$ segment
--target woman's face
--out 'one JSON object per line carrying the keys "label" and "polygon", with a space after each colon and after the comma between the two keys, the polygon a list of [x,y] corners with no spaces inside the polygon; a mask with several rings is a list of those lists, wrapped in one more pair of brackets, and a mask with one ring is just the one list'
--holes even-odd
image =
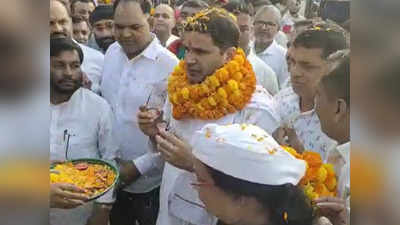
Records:
{"label": "woman's face", "polygon": [[194,165],[195,173],[197,177],[197,184],[194,184],[194,187],[198,190],[200,199],[205,205],[208,212],[214,215],[219,219],[223,221],[227,224],[235,224],[239,217],[239,207],[232,196],[224,192],[219,188],[215,185],[211,175],[208,170],[206,166],[198,160],[196,160]]}

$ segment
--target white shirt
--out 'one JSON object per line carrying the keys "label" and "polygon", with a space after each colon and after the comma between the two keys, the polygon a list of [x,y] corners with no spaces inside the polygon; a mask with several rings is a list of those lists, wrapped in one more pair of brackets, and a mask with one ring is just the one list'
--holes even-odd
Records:
{"label": "white shirt", "polygon": [[301,112],[299,104],[300,99],[298,95],[295,93],[291,87],[279,91],[277,95],[274,96],[277,107],[277,111],[280,117],[281,121],[281,126],[287,126],[293,128],[296,132],[297,136],[304,146],[305,150],[313,151],[319,153],[324,161],[326,160],[329,151],[336,146],[336,141],[329,138],[326,134],[322,132],[320,122],[316,112],[313,110],[306,112]]}
{"label": "white shirt", "polygon": [[265,63],[257,56],[255,55],[253,51],[250,51],[249,56],[248,54],[247,58],[252,66],[256,76],[257,81],[257,85],[258,84],[264,87],[271,95],[275,95],[279,90],[278,83],[275,72]]}
{"label": "white shirt", "polygon": [[81,66],[83,71],[85,72],[92,83],[91,90],[96,93],[99,93],[101,78],[102,71],[103,69],[104,59],[104,55],[100,52],[85,45],[78,43],[81,48],[83,52],[84,57],[83,62]]}
{"label": "white shirt", "polygon": [[[195,178],[193,174],[177,168],[166,162],[164,170],[160,194],[160,208],[157,225],[182,225],[186,224],[205,225],[209,225],[214,223],[216,218],[208,213],[204,208],[204,204],[199,200],[197,192],[190,184],[194,182]],[[275,110],[275,104],[272,96],[261,86],[258,85],[250,103],[241,111],[228,115],[218,120],[214,121],[196,120],[192,119],[176,120],[171,117],[171,106],[168,101],[164,110],[165,119],[170,122],[170,131],[175,133],[180,138],[189,143],[195,131],[200,129],[205,125],[209,123],[215,123],[220,125],[224,125],[234,123],[246,123],[258,125],[270,133],[275,130],[278,126],[277,116]]]}
{"label": "white shirt", "polygon": [[167,41],[166,42],[165,48],[166,47],[167,47],[173,42],[179,39],[180,38],[176,36],[172,34],[171,34]]}
{"label": "white shirt", "polygon": [[288,51],[281,46],[276,43],[276,41],[273,41],[271,45],[262,52],[256,55],[259,57],[268,65],[273,69],[277,77],[278,81],[279,87],[285,82],[288,77],[288,72],[287,74],[288,69],[286,59],[286,52]]}
{"label": "white shirt", "polygon": [[[84,88],[79,88],[71,97],[69,101],[56,105],[51,105],[50,142],[50,160],[65,160],[65,150],[64,131],[66,130],[71,136],[69,142],[68,159],[86,158],[105,159],[111,161],[118,156],[118,146],[115,142],[112,126],[113,120],[113,115],[110,107],[106,101],[91,91]],[[50,209],[50,218],[51,224],[64,225],[74,224],[79,225],[86,225],[86,219],[90,217],[93,205],[91,202],[77,208],[68,210],[60,209]],[[95,201],[105,203],[111,203],[115,200],[113,197],[113,190],[111,190]]]}
{"label": "white shirt", "polygon": [[288,38],[286,34],[280,30],[279,30],[274,39],[277,43],[277,44],[285,49],[287,49]]}
{"label": "white shirt", "polygon": [[103,96],[110,104],[115,114],[116,119],[115,126],[116,135],[121,148],[122,159],[129,160],[133,160],[142,176],[124,190],[134,193],[146,193],[159,186],[161,181],[162,169],[152,165],[153,153],[149,151],[148,138],[143,134],[138,126],[136,117],[140,106],[145,104],[151,94],[150,106],[162,109],[165,102],[167,82],[167,78],[174,68],[178,63],[178,59],[172,53],[162,46],[156,36],[152,35],[154,39],[142,53],[133,59],[129,60],[119,43],[116,42],[110,46],[106,53],[105,58],[107,62],[104,67],[103,78],[101,89]]}
{"label": "white shirt", "polygon": [[327,160],[327,163],[333,164],[338,180],[337,185],[338,197],[342,198],[343,199],[347,199],[350,195],[350,142],[346,143],[338,146],[329,152]]}

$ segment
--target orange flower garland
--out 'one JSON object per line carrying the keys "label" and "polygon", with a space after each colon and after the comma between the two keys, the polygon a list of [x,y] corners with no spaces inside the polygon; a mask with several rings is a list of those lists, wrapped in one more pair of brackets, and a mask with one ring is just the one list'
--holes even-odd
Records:
{"label": "orange flower garland", "polygon": [[256,84],[256,78],[251,65],[248,61],[243,50],[238,49],[233,59],[222,67],[209,76],[201,84],[190,84],[186,74],[185,66],[185,62],[181,61],[169,78],[168,83],[168,90],[169,100],[173,107],[172,115],[177,120],[188,118],[207,120],[216,120],[221,118],[228,114],[242,110],[249,102],[255,90]]}
{"label": "orange flower garland", "polygon": [[333,197],[337,195],[337,180],[333,165],[331,164],[323,164],[320,154],[314,152],[306,151],[301,154],[297,153],[295,149],[286,146],[282,146],[284,149],[298,159],[306,161],[307,165],[307,169],[305,175],[299,183],[299,185],[304,191],[307,196],[312,200],[322,197]]}

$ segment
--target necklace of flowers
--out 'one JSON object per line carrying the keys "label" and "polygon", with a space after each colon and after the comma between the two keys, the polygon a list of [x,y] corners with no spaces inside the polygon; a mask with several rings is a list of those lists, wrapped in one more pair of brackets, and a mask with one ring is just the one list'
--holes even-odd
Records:
{"label": "necklace of flowers", "polygon": [[186,74],[185,62],[181,61],[170,76],[168,80],[168,90],[169,100],[172,105],[172,114],[175,119],[179,120],[188,118],[206,120],[216,120],[221,118],[228,114],[242,110],[250,101],[256,85],[256,78],[251,65],[247,59],[243,50],[238,48],[233,59],[209,76],[201,84],[190,84]]}

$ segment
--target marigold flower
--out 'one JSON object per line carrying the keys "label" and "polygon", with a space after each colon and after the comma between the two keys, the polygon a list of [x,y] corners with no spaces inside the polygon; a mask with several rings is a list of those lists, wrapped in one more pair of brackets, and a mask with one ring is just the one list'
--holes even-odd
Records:
{"label": "marigold flower", "polygon": [[189,93],[190,93],[188,88],[184,88],[181,90],[181,94],[184,99],[188,99],[189,97]]}
{"label": "marigold flower", "polygon": [[325,182],[326,179],[328,175],[327,171],[324,167],[320,167],[318,171],[318,175],[317,176],[318,182],[322,182],[321,183]]}
{"label": "marigold flower", "polygon": [[335,172],[334,167],[332,164],[323,164],[323,166],[327,171],[329,177],[334,176],[335,176]]}
{"label": "marigold flower", "polygon": [[240,66],[236,61],[233,61],[229,62],[227,67],[229,72],[232,74],[233,74],[238,71],[240,70]]}
{"label": "marigold flower", "polygon": [[337,184],[337,180],[335,176],[331,176],[327,178],[325,182],[325,184],[329,191],[334,192],[336,189]]}
{"label": "marigold flower", "polygon": [[238,84],[234,79],[233,81],[232,79],[228,81],[228,85],[231,91],[234,92],[236,90],[238,90]]}
{"label": "marigold flower", "polygon": [[217,104],[214,98],[213,97],[209,97],[208,99],[208,103],[212,106],[216,106]]}
{"label": "marigold flower", "polygon": [[217,76],[212,75],[214,76],[210,76],[209,79],[213,87],[217,87],[220,86],[220,82],[219,81],[216,77]]}
{"label": "marigold flower", "polygon": [[243,74],[240,72],[235,72],[237,73],[233,74],[233,79],[237,81],[239,81],[243,79]]}

